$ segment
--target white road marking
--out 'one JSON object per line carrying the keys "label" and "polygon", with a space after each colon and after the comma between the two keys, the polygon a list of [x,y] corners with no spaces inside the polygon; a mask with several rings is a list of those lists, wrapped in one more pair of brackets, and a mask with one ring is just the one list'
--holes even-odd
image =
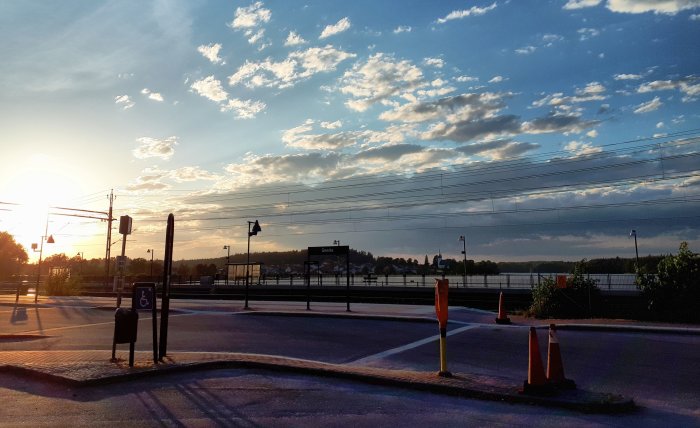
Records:
{"label": "white road marking", "polygon": [[[433,342],[438,341],[440,337],[439,335],[435,335],[399,347],[388,350],[372,355],[351,362],[350,364],[365,364],[371,362],[421,346]],[[451,336],[468,330],[480,327],[478,324],[471,324],[452,330],[448,330],[447,336]]]}

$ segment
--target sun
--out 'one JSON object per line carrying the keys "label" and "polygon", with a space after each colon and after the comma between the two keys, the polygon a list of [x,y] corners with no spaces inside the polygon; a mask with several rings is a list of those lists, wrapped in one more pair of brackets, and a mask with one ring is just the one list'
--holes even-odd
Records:
{"label": "sun", "polygon": [[[36,154],[27,159],[26,164],[9,166],[2,177],[2,193],[0,201],[8,203],[1,207],[5,209],[0,214],[0,230],[6,231],[15,237],[16,241],[24,246],[32,260],[37,258],[31,250],[31,243],[40,243],[43,235],[55,233],[51,230],[56,225],[54,219],[48,217],[49,207],[69,204],[83,193],[83,186],[71,176],[70,168],[65,165],[58,165],[48,156],[41,154]],[[71,247],[69,240],[64,240],[60,245],[52,246],[50,253],[70,251]],[[46,256],[48,246],[44,245],[44,256]]]}

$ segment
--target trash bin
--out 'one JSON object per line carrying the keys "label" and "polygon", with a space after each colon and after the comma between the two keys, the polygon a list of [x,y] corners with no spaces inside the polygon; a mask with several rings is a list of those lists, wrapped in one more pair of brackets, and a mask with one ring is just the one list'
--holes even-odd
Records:
{"label": "trash bin", "polygon": [[138,317],[138,313],[135,309],[118,308],[115,313],[115,320],[114,343],[131,343],[136,342],[137,338]]}

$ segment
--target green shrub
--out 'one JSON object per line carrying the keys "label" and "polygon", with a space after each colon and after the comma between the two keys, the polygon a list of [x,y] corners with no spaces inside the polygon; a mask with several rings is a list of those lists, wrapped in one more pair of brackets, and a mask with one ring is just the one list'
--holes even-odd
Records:
{"label": "green shrub", "polygon": [[654,275],[641,271],[637,275],[636,282],[647,304],[647,308],[652,318],[660,320],[673,321],[700,322],[700,286],[697,281],[700,274],[700,260],[697,254],[690,251],[687,242],[681,242],[677,256],[670,255],[663,258],[659,263],[657,268],[658,274]]}
{"label": "green shrub", "polygon": [[546,278],[533,289],[533,302],[529,310],[530,315],[540,318],[579,318],[592,316],[600,311],[600,292],[595,281],[585,277],[587,261],[583,260],[575,265],[572,275],[567,277],[567,285],[565,289],[558,288],[554,279]]}
{"label": "green shrub", "polygon": [[70,296],[79,294],[82,281],[80,277],[76,275],[70,276],[66,273],[62,273],[58,274],[50,275],[47,284],[46,294],[50,296]]}

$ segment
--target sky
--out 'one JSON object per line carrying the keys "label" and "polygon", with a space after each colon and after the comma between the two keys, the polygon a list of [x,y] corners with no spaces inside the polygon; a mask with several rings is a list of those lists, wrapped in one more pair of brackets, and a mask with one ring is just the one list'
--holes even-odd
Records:
{"label": "sky", "polygon": [[[675,253],[681,240],[700,250],[700,0],[403,1],[117,1],[46,1],[0,2],[0,148],[0,230],[11,232],[36,260],[29,246],[52,234],[56,243],[44,245],[44,256],[60,253],[94,259],[105,255],[109,193],[114,190],[114,216],[131,215],[134,228],[125,245],[127,257],[162,258],[167,214],[175,214],[175,259],[207,258],[246,252],[248,221],[259,220],[263,232],[251,238],[251,251],[282,251],[339,243],[378,255],[422,259],[435,254],[461,259],[462,248],[474,260],[576,260],[601,257],[634,257],[632,230],[636,231],[640,255]],[[122,250],[117,229],[110,242],[113,256]]]}

